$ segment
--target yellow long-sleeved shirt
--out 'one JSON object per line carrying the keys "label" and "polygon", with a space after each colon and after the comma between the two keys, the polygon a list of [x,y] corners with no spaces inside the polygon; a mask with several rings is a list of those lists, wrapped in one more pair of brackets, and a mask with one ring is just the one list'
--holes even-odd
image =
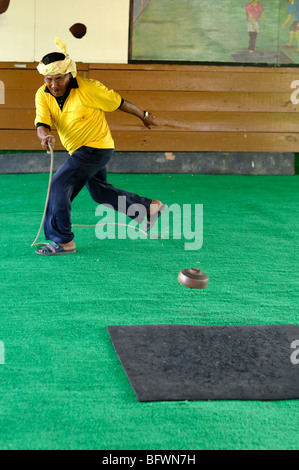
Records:
{"label": "yellow long-sleeved shirt", "polygon": [[82,146],[88,146],[96,148],[114,148],[114,142],[105,116],[105,112],[112,112],[120,107],[122,100],[121,96],[113,90],[110,90],[98,81],[76,77],[77,87],[71,88],[70,92],[61,110],[56,99],[48,90],[45,84],[39,88],[35,96],[36,112],[35,125],[40,124],[44,124],[50,128],[55,125],[59,135],[62,144],[70,154]]}

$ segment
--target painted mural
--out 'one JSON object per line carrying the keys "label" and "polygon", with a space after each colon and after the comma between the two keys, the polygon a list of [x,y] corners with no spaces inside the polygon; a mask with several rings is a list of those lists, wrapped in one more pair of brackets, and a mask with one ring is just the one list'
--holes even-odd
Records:
{"label": "painted mural", "polygon": [[299,63],[299,0],[148,0],[132,0],[131,11],[131,28],[132,32],[131,61],[161,61],[217,63],[231,63],[242,64],[250,63],[276,65],[290,65]]}

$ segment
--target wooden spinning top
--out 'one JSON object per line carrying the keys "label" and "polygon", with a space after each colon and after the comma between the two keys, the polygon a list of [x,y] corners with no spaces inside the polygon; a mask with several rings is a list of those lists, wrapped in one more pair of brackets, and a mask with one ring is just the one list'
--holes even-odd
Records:
{"label": "wooden spinning top", "polygon": [[10,0],[0,0],[0,14],[1,14],[5,13],[9,6],[10,2]]}
{"label": "wooden spinning top", "polygon": [[76,38],[80,39],[84,37],[86,35],[87,29],[85,25],[81,23],[74,23],[69,29],[69,30],[73,35]]}
{"label": "wooden spinning top", "polygon": [[178,279],[179,283],[183,285],[192,289],[203,289],[207,287],[208,285],[209,279],[208,275],[207,275],[197,268],[192,268],[188,269],[183,269],[179,274]]}

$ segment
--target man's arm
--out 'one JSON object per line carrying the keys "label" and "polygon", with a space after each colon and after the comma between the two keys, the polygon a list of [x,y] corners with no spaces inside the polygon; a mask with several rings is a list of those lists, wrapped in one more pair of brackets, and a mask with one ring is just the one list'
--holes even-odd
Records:
{"label": "man's arm", "polygon": [[42,148],[48,151],[50,150],[49,147],[49,143],[53,149],[55,144],[55,139],[51,134],[50,136],[49,128],[45,126],[41,125],[40,124],[37,128],[37,135],[40,140],[41,140],[41,144]]}
{"label": "man's arm", "polygon": [[[143,124],[148,128],[150,129],[152,125],[157,126],[159,126],[158,125],[153,114],[145,112],[133,104],[126,100],[124,100],[122,104],[119,108],[119,110],[123,111],[123,112],[131,114],[137,117],[142,120]],[[147,117],[146,115],[145,113],[147,113]]]}

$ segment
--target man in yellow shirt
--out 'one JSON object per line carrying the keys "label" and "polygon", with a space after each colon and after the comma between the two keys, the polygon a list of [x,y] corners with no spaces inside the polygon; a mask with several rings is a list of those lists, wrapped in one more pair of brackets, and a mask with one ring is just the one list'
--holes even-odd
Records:
{"label": "man in yellow shirt", "polygon": [[132,114],[141,119],[144,125],[150,129],[152,125],[157,125],[155,118],[152,114],[142,110],[133,104],[125,100],[116,92],[108,89],[98,81],[77,77],[76,65],[66,52],[66,45],[56,37],[55,42],[61,52],[46,54],[38,66],[38,70],[44,77],[45,84],[36,92],[36,114],[35,123],[42,148],[49,151],[49,146],[54,147],[54,138],[50,134],[53,123],[55,124],[62,144],[71,155],[55,174],[52,180],[48,206],[44,224],[45,237],[52,242],[35,252],[40,255],[49,256],[74,253],[76,248],[73,238],[71,219],[71,203],[78,193],[86,186],[94,200],[99,203],[111,205],[115,210],[119,210],[119,197],[125,196],[126,206],[123,210],[127,213],[127,209],[136,203],[145,210],[140,211],[135,219],[141,223],[144,217],[148,219],[146,231],[150,229],[166,207],[162,202],[137,195],[114,187],[107,180],[106,165],[112,157],[114,152],[114,142],[105,117],[105,112],[112,112],[118,109],[126,113]]}

